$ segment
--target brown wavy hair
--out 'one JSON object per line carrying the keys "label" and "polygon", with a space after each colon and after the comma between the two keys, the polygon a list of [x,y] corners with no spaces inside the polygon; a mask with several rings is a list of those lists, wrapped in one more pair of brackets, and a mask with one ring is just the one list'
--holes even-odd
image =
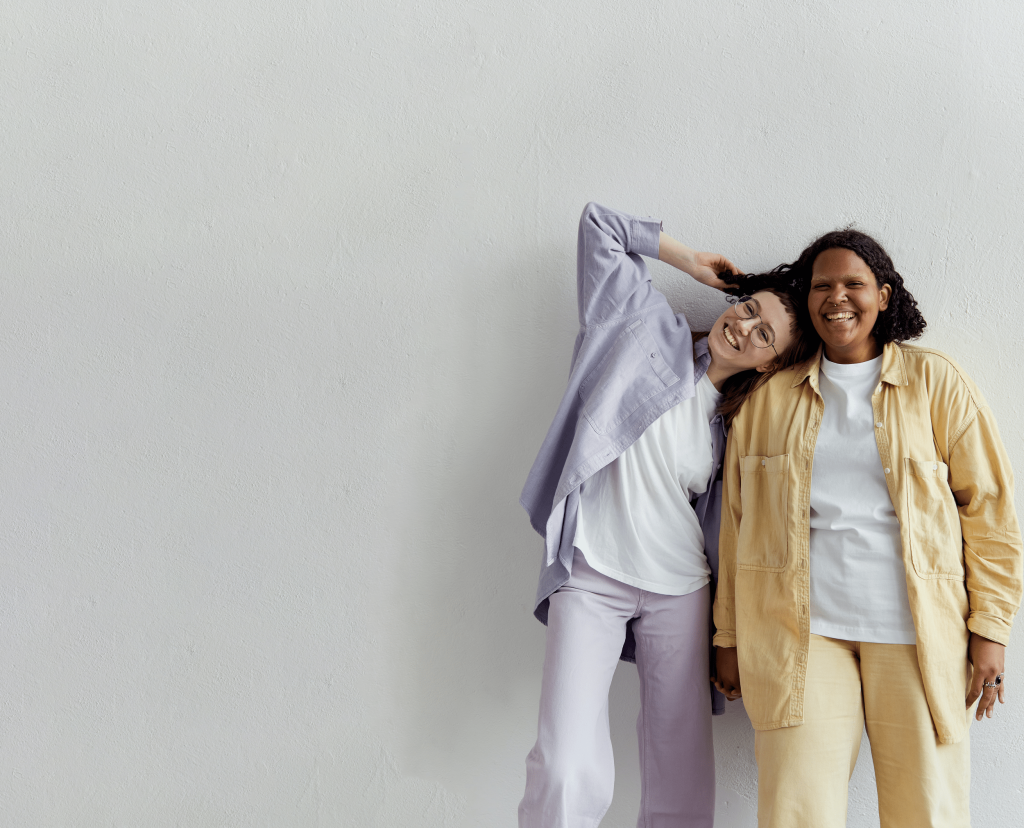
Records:
{"label": "brown wavy hair", "polygon": [[[721,390],[722,396],[717,410],[722,414],[727,429],[749,395],[766,382],[777,372],[803,362],[816,354],[820,341],[810,321],[806,303],[806,294],[801,294],[801,288],[785,278],[780,278],[773,274],[749,274],[730,277],[734,284],[726,288],[725,292],[733,297],[748,296],[761,291],[767,291],[777,296],[791,317],[790,331],[794,338],[789,347],[780,354],[769,371],[761,372],[751,369],[739,372],[726,379]],[[695,341],[707,337],[707,332],[693,334]]]}

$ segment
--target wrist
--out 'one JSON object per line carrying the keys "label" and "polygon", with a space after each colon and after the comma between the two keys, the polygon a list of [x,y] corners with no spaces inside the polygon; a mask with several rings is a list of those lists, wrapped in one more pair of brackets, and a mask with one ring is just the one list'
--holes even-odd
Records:
{"label": "wrist", "polygon": [[694,275],[693,271],[697,269],[696,252],[662,231],[659,237],[659,260],[664,262],[692,276]]}

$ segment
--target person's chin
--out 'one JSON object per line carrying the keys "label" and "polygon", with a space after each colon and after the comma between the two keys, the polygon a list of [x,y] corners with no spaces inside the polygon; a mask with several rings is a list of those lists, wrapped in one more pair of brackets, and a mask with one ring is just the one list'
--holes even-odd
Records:
{"label": "person's chin", "polygon": [[833,336],[829,338],[821,337],[826,347],[839,350],[844,350],[849,348],[854,345],[858,339],[854,332],[847,336]]}

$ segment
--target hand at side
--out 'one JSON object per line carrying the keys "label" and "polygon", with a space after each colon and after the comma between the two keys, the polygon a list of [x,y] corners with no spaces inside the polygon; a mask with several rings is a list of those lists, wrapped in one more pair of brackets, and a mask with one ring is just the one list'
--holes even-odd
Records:
{"label": "hand at side", "polygon": [[1003,675],[1005,659],[1005,646],[973,633],[970,637],[968,657],[974,668],[973,676],[966,700],[966,707],[969,708],[977,699],[981,698],[976,713],[976,719],[980,722],[985,716],[992,717],[997,697],[1000,704],[1004,703],[1004,692],[1005,684],[1001,681],[996,685],[997,677]]}
{"label": "hand at side", "polygon": [[742,697],[738,664],[737,647],[727,648],[717,647],[716,652],[716,669],[717,677],[713,679],[715,686],[730,702]]}

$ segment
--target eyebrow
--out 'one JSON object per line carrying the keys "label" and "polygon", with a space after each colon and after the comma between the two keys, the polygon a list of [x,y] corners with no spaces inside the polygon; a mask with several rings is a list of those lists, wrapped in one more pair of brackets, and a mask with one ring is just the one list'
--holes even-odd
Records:
{"label": "eyebrow", "polygon": [[811,280],[811,284],[818,283],[825,281],[831,281],[839,279],[844,279],[855,278],[864,279],[868,277],[864,274],[854,273],[849,273],[836,277],[831,277],[812,275]]}
{"label": "eyebrow", "polygon": [[766,327],[772,332],[773,336],[776,335],[773,326],[767,321],[763,315],[763,309],[758,301],[754,297],[750,297],[751,301],[753,301],[758,310],[757,316],[760,320],[760,324]]}

